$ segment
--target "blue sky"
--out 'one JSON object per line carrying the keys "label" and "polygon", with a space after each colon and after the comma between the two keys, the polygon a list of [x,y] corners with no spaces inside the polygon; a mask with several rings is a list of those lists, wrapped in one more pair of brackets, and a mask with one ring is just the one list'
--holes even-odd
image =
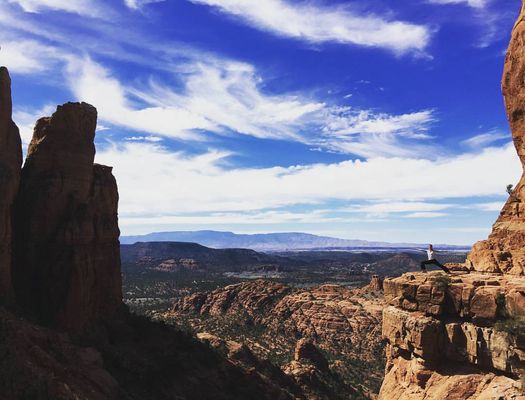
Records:
{"label": "blue sky", "polygon": [[299,231],[358,239],[469,244],[487,235],[505,199],[505,185],[517,182],[522,171],[510,138],[500,90],[500,78],[510,31],[521,4],[508,0],[376,0],[372,1],[300,0],[3,0],[0,4],[0,63],[9,67],[13,81],[15,118],[27,146],[36,118],[53,113],[56,104],[83,100],[98,107],[97,162],[114,166],[120,192],[120,222],[123,235],[153,231],[211,229],[249,232]]}

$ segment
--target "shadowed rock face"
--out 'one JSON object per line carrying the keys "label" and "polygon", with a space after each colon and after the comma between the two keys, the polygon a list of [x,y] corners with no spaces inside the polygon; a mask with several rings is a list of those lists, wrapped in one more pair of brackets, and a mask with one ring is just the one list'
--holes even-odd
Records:
{"label": "shadowed rock face", "polygon": [[18,128],[12,120],[11,81],[7,69],[3,67],[0,70],[0,302],[5,303],[11,303],[13,299],[13,291],[11,281],[12,226],[12,213],[14,201],[18,190],[22,160],[22,155],[21,142]]}
{"label": "shadowed rock face", "polygon": [[[504,206],[499,217],[493,227],[492,232],[487,240],[476,243],[468,257],[467,263],[475,270],[486,272],[500,272],[518,275],[525,275],[525,173]],[[515,146],[523,166],[525,166],[525,27],[525,5],[522,5],[522,9],[512,33],[512,38],[507,52],[502,81],[502,89],[505,100],[505,106],[510,125]]]}
{"label": "shadowed rock face", "polygon": [[118,195],[117,186],[110,167],[93,164],[95,153],[94,141],[97,118],[96,108],[84,103],[68,103],[58,107],[52,117],[40,119],[36,125],[23,169],[16,209],[15,233],[16,237],[14,283],[18,304],[42,323],[77,332],[98,319],[112,315],[121,302],[121,287],[118,221],[117,217]]}

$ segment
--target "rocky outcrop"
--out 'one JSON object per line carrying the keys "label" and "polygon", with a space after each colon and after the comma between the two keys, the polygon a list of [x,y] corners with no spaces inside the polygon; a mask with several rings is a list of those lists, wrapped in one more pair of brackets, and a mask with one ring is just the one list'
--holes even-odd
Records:
{"label": "rocky outcrop", "polygon": [[[381,320],[383,304],[382,296],[367,288],[352,290],[341,286],[328,284],[306,289],[294,289],[280,283],[260,280],[227,286],[213,291],[191,294],[177,301],[171,311],[161,316],[161,320],[187,324],[194,332],[207,332],[226,340],[244,342],[259,359],[272,361],[297,381],[309,398],[325,398],[334,399],[351,397],[358,392],[363,394],[378,389],[368,390],[380,382],[382,376],[384,347],[381,342]],[[328,363],[325,354],[331,355]]]}
{"label": "rocky outcrop", "polygon": [[[497,220],[488,239],[475,244],[467,260],[467,264],[474,270],[488,272],[499,272],[520,275],[525,275],[525,173],[512,191]],[[522,10],[512,32],[512,37],[506,56],[502,82],[502,89],[505,100],[505,106],[512,133],[514,144],[523,166],[525,166],[525,83],[523,79],[525,72],[525,5],[522,5]]]}
{"label": "rocky outcrop", "polygon": [[0,303],[12,303],[14,298],[12,284],[11,271],[12,265],[11,261],[12,255],[12,225],[14,201],[18,190],[22,160],[22,154],[21,141],[18,129],[12,119],[11,79],[5,66],[0,69],[0,194]]}
{"label": "rocky outcrop", "polygon": [[244,321],[248,324],[262,325],[272,332],[284,332],[291,337],[316,338],[320,345],[330,349],[332,345],[345,346],[351,354],[359,354],[373,360],[375,352],[380,347],[380,325],[383,300],[378,298],[367,299],[344,287],[328,284],[305,290],[295,290],[283,284],[261,280],[228,286],[213,291],[190,294],[175,303],[172,311],[163,316],[168,319],[183,315],[199,315],[226,318],[234,318],[238,321]]}
{"label": "rocky outcrop", "polygon": [[[525,279],[508,275],[495,275],[475,273],[459,273],[450,277],[440,272],[407,274],[397,278],[384,280],[385,300],[388,304],[383,313],[383,337],[388,341],[386,375],[380,394],[380,399],[437,399],[447,393],[449,397],[461,399],[520,398],[520,386],[519,379],[525,369],[525,331],[519,332],[525,310]],[[508,323],[515,323],[518,329],[508,329]],[[490,397],[495,394],[503,397]]]}
{"label": "rocky outcrop", "polygon": [[328,371],[329,367],[328,362],[324,356],[314,344],[310,339],[302,338],[297,342],[294,353],[294,361],[300,363],[305,361],[310,363],[314,365],[318,370],[323,371]]}
{"label": "rocky outcrop", "polygon": [[24,321],[0,307],[0,352],[2,356],[0,360],[0,399],[30,399],[40,400],[55,399],[59,400],[82,399],[99,400],[116,399],[119,391],[118,383],[104,367],[102,357],[99,351],[91,347],[81,347],[76,345],[65,335]]}
{"label": "rocky outcrop", "polygon": [[40,119],[36,125],[23,169],[16,209],[15,242],[16,267],[14,271],[14,283],[18,304],[40,322],[69,330],[78,331],[99,319],[111,316],[122,302],[117,212],[118,196],[116,182],[109,167],[94,164],[95,149],[94,140],[97,121],[97,113],[95,108],[85,103],[68,103],[58,107],[52,117]]}
{"label": "rocky outcrop", "polygon": [[371,281],[368,287],[370,290],[379,292],[383,290],[383,282],[381,278],[377,275],[374,274],[371,279]]}

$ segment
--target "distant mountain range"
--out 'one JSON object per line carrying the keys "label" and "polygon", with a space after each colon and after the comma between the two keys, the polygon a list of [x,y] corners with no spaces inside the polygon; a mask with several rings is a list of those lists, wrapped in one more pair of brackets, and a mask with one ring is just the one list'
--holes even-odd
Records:
{"label": "distant mountain range", "polygon": [[[261,251],[317,250],[330,249],[375,248],[417,248],[426,247],[428,244],[400,243],[379,242],[371,241],[342,239],[297,232],[283,233],[253,234],[237,234],[230,232],[224,232],[208,230],[200,231],[186,231],[158,232],[135,236],[124,236],[120,238],[122,244],[133,244],[139,242],[191,242],[218,249],[233,248],[243,248]],[[438,249],[465,249],[465,246],[456,246],[440,244],[435,244]]]}

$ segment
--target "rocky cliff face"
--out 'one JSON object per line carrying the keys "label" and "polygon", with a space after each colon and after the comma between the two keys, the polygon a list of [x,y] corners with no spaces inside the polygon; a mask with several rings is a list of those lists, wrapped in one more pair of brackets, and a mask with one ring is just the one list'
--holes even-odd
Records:
{"label": "rocky cliff face", "polygon": [[[387,342],[387,359],[386,374],[380,393],[380,399],[525,399],[525,265],[525,174],[509,197],[488,239],[475,244],[467,259],[467,273],[460,268],[454,268],[454,274],[450,276],[441,273],[417,274],[405,274],[398,278],[384,280],[385,299],[389,305],[383,312],[383,335]],[[518,155],[525,167],[525,42],[525,2],[513,31],[505,63],[502,86],[506,109]]]}
{"label": "rocky cliff face", "polygon": [[2,67],[0,70],[0,194],[0,303],[12,303],[13,299],[13,293],[11,273],[12,243],[12,230],[13,208],[15,199],[18,189],[22,159],[22,153],[21,142],[18,128],[12,120],[11,82],[9,74],[6,68]]}
{"label": "rocky cliff face", "polygon": [[[475,244],[466,261],[473,270],[488,272],[500,272],[518,275],[525,275],[525,173],[510,195],[499,216],[488,239]],[[525,166],[525,83],[523,79],[525,72],[525,5],[523,5],[520,15],[514,27],[505,62],[502,83],[502,89],[505,100],[505,106],[512,133],[514,143],[523,166]]]}
{"label": "rocky cliff face", "polygon": [[388,341],[386,374],[380,394],[380,399],[435,399],[442,398],[457,399],[524,399],[519,379],[525,370],[525,325],[521,325],[521,319],[525,314],[525,279],[511,276],[474,273],[459,273],[449,277],[443,274],[434,272],[427,274],[406,274],[398,278],[384,280],[385,301],[390,305],[383,312],[383,337]]}
{"label": "rocky cliff face", "polygon": [[41,322],[70,330],[78,331],[100,318],[111,316],[122,302],[117,212],[118,200],[117,186],[110,167],[94,164],[95,149],[94,140],[97,121],[96,108],[84,103],[68,103],[58,107],[52,117],[41,119],[37,122],[22,173],[19,193],[16,206],[15,243],[16,268],[14,268],[14,283],[18,304]]}

